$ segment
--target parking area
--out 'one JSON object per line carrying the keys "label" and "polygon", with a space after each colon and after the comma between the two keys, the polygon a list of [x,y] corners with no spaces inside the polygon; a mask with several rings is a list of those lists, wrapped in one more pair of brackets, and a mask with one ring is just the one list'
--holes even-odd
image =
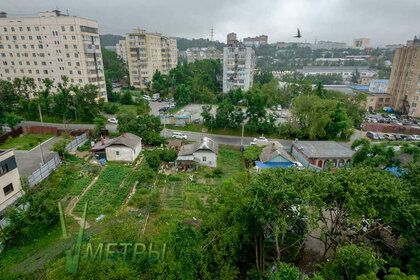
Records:
{"label": "parking area", "polygon": [[163,107],[168,106],[170,102],[163,102],[153,101],[149,101],[149,105],[151,109],[150,115],[151,114],[157,116],[160,114],[159,109]]}

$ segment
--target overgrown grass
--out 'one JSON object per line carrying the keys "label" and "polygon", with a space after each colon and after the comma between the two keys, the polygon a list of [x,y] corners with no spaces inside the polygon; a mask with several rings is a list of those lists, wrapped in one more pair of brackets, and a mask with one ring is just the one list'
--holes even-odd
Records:
{"label": "overgrown grass", "polygon": [[118,112],[117,110],[116,114],[127,113],[132,113],[136,115],[137,115],[137,106],[132,104],[128,105],[124,104],[121,104],[117,102],[108,102],[111,104],[116,104],[118,107]]}
{"label": "overgrown grass", "polygon": [[29,150],[35,147],[40,143],[41,143],[54,136],[55,135],[49,134],[23,134],[16,138],[13,138],[9,137],[4,143],[0,145],[0,149],[8,149],[12,148],[17,147],[17,150]]}
{"label": "overgrown grass", "polygon": [[242,153],[236,150],[226,149],[221,148],[220,150],[219,148],[218,161],[218,168],[220,168],[223,172],[223,177],[227,178],[239,172],[245,171],[245,167],[243,158]]}

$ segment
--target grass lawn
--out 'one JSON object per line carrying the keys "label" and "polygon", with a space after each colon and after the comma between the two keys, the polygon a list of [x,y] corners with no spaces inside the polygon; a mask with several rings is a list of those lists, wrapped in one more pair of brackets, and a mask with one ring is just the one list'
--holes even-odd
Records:
{"label": "grass lawn", "polygon": [[16,138],[11,138],[7,139],[4,143],[0,145],[0,149],[8,149],[13,148],[17,146],[17,150],[29,150],[33,148],[38,145],[39,142],[43,142],[52,137],[54,137],[54,135],[50,134],[23,134]]}
{"label": "grass lawn", "polygon": [[136,115],[137,115],[136,106],[137,105],[128,105],[122,104],[115,102],[108,102],[111,104],[116,104],[118,106],[118,110],[116,114],[124,113],[128,113],[130,112]]}
{"label": "grass lawn", "polygon": [[219,148],[218,162],[218,166],[223,172],[223,177],[226,178],[230,177],[235,174],[239,172],[245,171],[245,167],[243,157],[241,152],[236,150],[229,149],[223,148]]}

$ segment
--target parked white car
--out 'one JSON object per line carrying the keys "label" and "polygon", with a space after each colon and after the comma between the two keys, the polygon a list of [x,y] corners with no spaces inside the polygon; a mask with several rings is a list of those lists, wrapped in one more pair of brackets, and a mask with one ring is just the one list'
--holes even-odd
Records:
{"label": "parked white car", "polygon": [[255,138],[254,137],[253,142],[262,141],[268,141],[267,138],[263,137],[265,136],[261,136],[257,138]]}
{"label": "parked white car", "polygon": [[302,165],[303,164],[297,161],[296,162],[295,160],[294,165],[297,169],[302,170],[306,168]]}
{"label": "parked white car", "polygon": [[151,97],[147,95],[143,95],[142,98],[146,100],[151,101]]}
{"label": "parked white car", "polygon": [[114,124],[118,124],[118,120],[115,118],[109,118],[107,121],[110,123]]}
{"label": "parked white car", "polygon": [[414,141],[420,141],[420,135],[413,135],[411,136]]}
{"label": "parked white car", "polygon": [[277,111],[281,111],[282,110],[282,106],[281,105],[277,105],[277,109],[276,107]]}
{"label": "parked white car", "polygon": [[287,118],[286,113],[282,112],[284,113],[281,113],[280,117],[282,118],[286,118],[286,116]]}
{"label": "parked white car", "polygon": [[188,138],[187,135],[184,134],[179,132],[173,132],[172,137],[173,138],[186,140]]}

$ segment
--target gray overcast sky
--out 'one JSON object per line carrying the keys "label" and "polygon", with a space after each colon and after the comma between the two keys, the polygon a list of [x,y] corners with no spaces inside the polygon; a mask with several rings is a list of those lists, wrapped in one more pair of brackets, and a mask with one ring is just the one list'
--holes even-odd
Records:
{"label": "gray overcast sky", "polygon": [[100,27],[100,33],[124,34],[137,27],[152,31],[160,32],[166,35],[190,38],[209,38],[211,26],[215,28],[215,39],[226,42],[226,34],[232,31],[236,32],[239,38],[264,34],[268,35],[270,44],[277,41],[298,41],[292,37],[296,32],[296,28],[300,27],[303,37],[301,41],[312,42],[316,39],[338,41],[350,44],[354,38],[363,37],[371,38],[371,42],[374,46],[395,43],[404,43],[416,34],[420,34],[420,0],[210,0],[204,1],[194,0],[41,0],[1,0],[0,9],[5,11],[12,15],[30,15],[40,11],[52,10],[57,7],[64,12],[68,9],[70,14],[97,20]]}

